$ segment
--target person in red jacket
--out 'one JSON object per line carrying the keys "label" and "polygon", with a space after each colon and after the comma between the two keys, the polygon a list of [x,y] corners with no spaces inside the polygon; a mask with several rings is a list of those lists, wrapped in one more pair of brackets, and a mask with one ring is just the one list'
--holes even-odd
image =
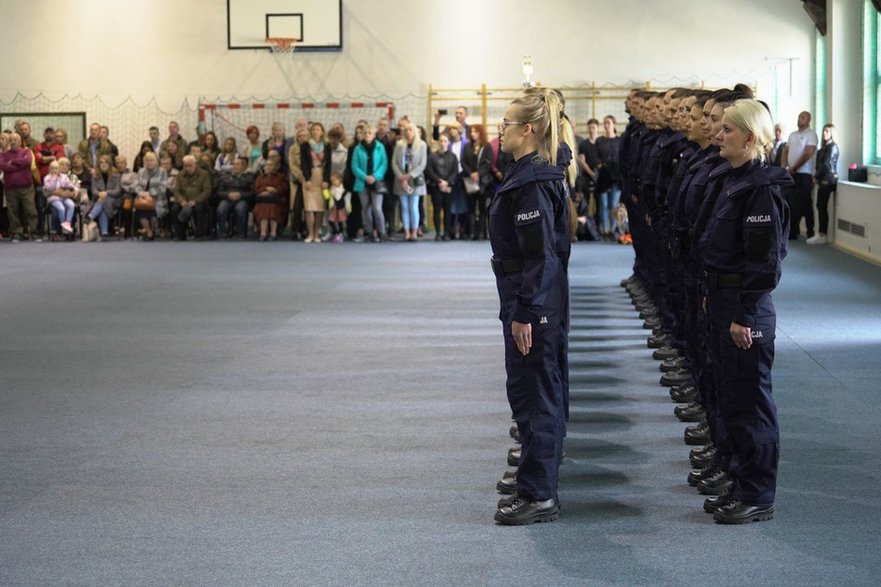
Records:
{"label": "person in red jacket", "polygon": [[50,127],[44,131],[44,141],[38,144],[34,149],[34,153],[41,180],[46,178],[51,163],[65,157],[64,145],[56,142],[54,129]]}

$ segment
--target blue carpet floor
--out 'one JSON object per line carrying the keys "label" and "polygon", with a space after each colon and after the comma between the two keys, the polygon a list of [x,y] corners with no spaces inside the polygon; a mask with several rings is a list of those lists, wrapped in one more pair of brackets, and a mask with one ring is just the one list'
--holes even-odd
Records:
{"label": "blue carpet floor", "polygon": [[775,520],[739,527],[718,526],[701,509],[702,498],[686,484],[688,446],[645,339],[647,334],[618,281],[630,274],[632,249],[615,245],[576,245],[572,257],[573,329],[571,339],[572,414],[561,476],[562,516],[555,523],[517,528],[496,526],[492,519],[509,440],[498,307],[486,242],[311,245],[293,243],[117,243],[0,245],[0,585],[798,585],[881,585],[881,521],[876,511],[881,453],[878,407],[881,383],[881,269],[828,247],[793,246],[777,293],[778,331],[774,384],[782,430],[782,458]]}

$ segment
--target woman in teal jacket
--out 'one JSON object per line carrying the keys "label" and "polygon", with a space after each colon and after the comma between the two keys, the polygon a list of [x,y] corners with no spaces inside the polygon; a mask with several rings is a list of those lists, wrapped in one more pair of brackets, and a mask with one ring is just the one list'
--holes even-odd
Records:
{"label": "woman in teal jacket", "polygon": [[389,166],[384,146],[376,140],[376,129],[368,124],[364,129],[365,137],[363,142],[355,147],[353,155],[352,171],[355,177],[354,191],[358,194],[361,205],[363,226],[366,234],[368,230],[372,230],[372,237],[374,242],[379,242],[384,234],[385,220],[382,208],[383,198],[388,192],[384,179]]}

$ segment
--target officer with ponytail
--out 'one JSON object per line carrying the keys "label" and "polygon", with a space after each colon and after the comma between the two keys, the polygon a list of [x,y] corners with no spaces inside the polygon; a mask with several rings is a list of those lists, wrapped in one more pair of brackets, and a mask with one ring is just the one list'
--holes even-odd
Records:
{"label": "officer with ponytail", "polygon": [[565,426],[567,372],[564,359],[569,321],[569,294],[567,268],[570,247],[568,235],[568,183],[564,171],[570,164],[571,150],[561,147],[561,100],[553,90],[535,88],[512,102],[499,125],[500,148],[515,158],[489,207],[489,227],[493,270],[496,276],[504,340],[507,396],[521,439],[521,454],[516,476],[502,480],[499,485],[509,487],[513,497],[501,500],[494,520],[505,525],[521,525],[555,520],[560,515],[557,488]]}

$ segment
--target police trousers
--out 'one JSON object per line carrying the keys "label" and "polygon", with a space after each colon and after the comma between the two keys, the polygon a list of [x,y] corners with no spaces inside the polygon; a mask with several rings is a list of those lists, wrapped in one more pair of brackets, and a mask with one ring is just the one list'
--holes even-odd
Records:
{"label": "police trousers", "polygon": [[753,345],[748,349],[741,349],[735,346],[729,330],[732,318],[739,304],[739,288],[712,290],[708,297],[711,325],[710,342],[714,357],[718,362],[714,370],[717,379],[716,394],[719,412],[724,425],[731,451],[731,459],[727,471],[733,482],[732,492],[735,498],[746,503],[756,505],[770,505],[774,503],[779,457],[779,429],[775,403],[772,395],[771,370],[774,358],[775,316],[771,295],[766,295],[760,302],[753,334]]}
{"label": "police trousers", "polygon": [[556,325],[537,326],[533,323],[532,336],[532,347],[526,357],[520,353],[510,332],[510,326],[506,324],[504,336],[505,344],[506,387],[509,403],[521,436],[521,457],[517,472],[517,494],[536,500],[543,500],[557,497],[558,473],[562,455],[562,445],[565,429],[566,378],[562,372],[561,355],[565,350],[564,331]]}

